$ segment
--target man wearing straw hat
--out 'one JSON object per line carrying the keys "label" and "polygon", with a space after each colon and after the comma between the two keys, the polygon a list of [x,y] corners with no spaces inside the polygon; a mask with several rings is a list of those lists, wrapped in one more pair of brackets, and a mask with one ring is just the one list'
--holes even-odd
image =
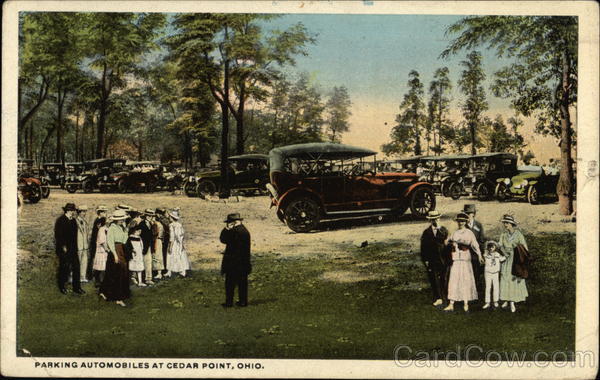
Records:
{"label": "man wearing straw hat", "polygon": [[75,218],[78,230],[77,239],[78,258],[80,265],[80,280],[83,284],[88,282],[87,272],[89,257],[89,242],[90,228],[86,216],[88,208],[87,205],[82,205],[77,208],[77,217]]}
{"label": "man wearing straw hat", "polygon": [[438,210],[429,211],[426,217],[431,223],[429,227],[423,231],[421,238],[421,259],[425,266],[433,295],[433,306],[441,306],[446,298],[446,269],[447,261],[443,256],[444,249],[448,235],[448,230],[444,227],[439,225],[439,220],[441,216]]}
{"label": "man wearing straw hat", "polygon": [[230,213],[224,221],[227,225],[222,231],[220,235],[220,241],[226,246],[222,261],[221,270],[221,274],[225,276],[226,300],[222,307],[233,307],[234,290],[237,285],[238,291],[239,300],[236,305],[244,308],[248,303],[248,276],[251,272],[251,265],[250,254],[251,240],[250,233],[242,223],[243,218],[237,213]]}
{"label": "man wearing straw hat", "polygon": [[72,281],[73,291],[78,294],[86,293],[81,289],[80,278],[80,267],[77,252],[77,225],[75,220],[76,206],[72,203],[67,203],[63,208],[64,213],[56,220],[54,229],[55,237],[55,251],[59,259],[58,276],[58,286],[61,293],[68,294],[65,286],[68,280],[69,274],[72,269]]}

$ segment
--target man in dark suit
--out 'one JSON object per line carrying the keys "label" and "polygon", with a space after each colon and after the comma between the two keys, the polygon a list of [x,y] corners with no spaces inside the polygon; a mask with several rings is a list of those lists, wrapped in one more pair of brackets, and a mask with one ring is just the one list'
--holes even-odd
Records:
{"label": "man in dark suit", "polygon": [[241,218],[239,213],[228,214],[226,221],[226,226],[222,231],[220,235],[220,241],[226,245],[221,267],[221,274],[225,276],[226,302],[221,306],[228,307],[233,307],[234,290],[237,285],[239,301],[235,304],[244,308],[248,303],[248,276],[251,272],[250,248],[251,240],[250,233],[242,223],[243,218]]}
{"label": "man in dark suit", "polygon": [[[475,220],[476,212],[476,204],[465,204],[463,211],[465,213],[469,216],[469,220],[466,226],[469,229],[473,232],[480,247],[485,247],[485,240],[484,229],[482,225],[479,221]],[[479,261],[479,259],[475,252],[471,251],[472,257],[472,263],[476,286],[478,293],[482,292],[484,284],[483,283],[483,265]]]}
{"label": "man in dark suit", "polygon": [[77,224],[75,219],[76,211],[76,206],[72,203],[67,203],[63,209],[64,213],[56,220],[54,229],[55,235],[55,249],[59,260],[58,275],[58,286],[61,293],[67,294],[67,290],[65,286],[68,280],[69,273],[72,271],[72,285],[74,293],[81,294],[86,293],[81,289],[80,278],[80,266],[77,249]]}
{"label": "man in dark suit", "polygon": [[421,238],[421,259],[425,266],[433,295],[433,306],[441,306],[447,298],[447,285],[446,276],[448,261],[444,256],[444,250],[448,234],[447,228],[439,225],[440,212],[434,210],[429,212],[426,218],[430,220],[431,224],[428,228],[423,231]]}

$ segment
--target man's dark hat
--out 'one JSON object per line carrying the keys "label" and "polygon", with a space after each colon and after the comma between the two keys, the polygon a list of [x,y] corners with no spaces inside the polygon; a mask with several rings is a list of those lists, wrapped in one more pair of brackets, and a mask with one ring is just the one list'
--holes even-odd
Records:
{"label": "man's dark hat", "polygon": [[468,214],[469,213],[476,213],[476,205],[474,204],[465,204],[464,207],[463,212]]}
{"label": "man's dark hat", "polygon": [[223,221],[226,223],[229,223],[240,220],[239,221],[244,220],[242,219],[239,213],[230,213],[232,214],[228,214],[227,219]]}
{"label": "man's dark hat", "polygon": [[155,214],[164,215],[166,211],[166,209],[164,208],[156,208],[155,212],[157,213]]}
{"label": "man's dark hat", "polygon": [[76,211],[76,207],[74,203],[67,203],[63,208],[64,211]]}
{"label": "man's dark hat", "polygon": [[463,212],[459,212],[461,213],[458,213],[454,220],[457,221],[465,221],[465,222],[469,221],[469,218],[467,214]]}

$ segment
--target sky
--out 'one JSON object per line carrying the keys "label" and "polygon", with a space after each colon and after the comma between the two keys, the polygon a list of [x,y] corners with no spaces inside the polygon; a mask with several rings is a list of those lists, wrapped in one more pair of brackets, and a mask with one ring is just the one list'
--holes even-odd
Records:
{"label": "sky", "polygon": [[[450,78],[454,87],[452,92],[451,115],[456,121],[460,120],[458,80],[462,69],[460,62],[466,58],[467,50],[444,60],[438,56],[447,47],[452,37],[444,35],[447,28],[463,16],[310,14],[288,14],[269,22],[268,28],[284,29],[300,21],[312,33],[316,34],[316,44],[307,46],[308,56],[298,57],[296,67],[287,70],[294,72],[308,71],[325,93],[334,86],[346,86],[353,104],[350,122],[350,131],[345,134],[342,142],[380,151],[381,145],[389,141],[389,134],[403,96],[407,89],[408,74],[413,69],[418,71],[426,92],[437,68],[448,66],[450,73]],[[522,132],[541,163],[560,154],[554,139],[533,134],[534,119],[521,118],[526,122]],[[511,61],[497,58],[494,51],[482,47],[477,50],[483,54],[483,67],[487,77],[484,86],[488,89],[493,79],[493,74]],[[485,114],[491,117],[501,114],[505,120],[514,115],[507,100],[496,98],[488,90],[489,111]]]}

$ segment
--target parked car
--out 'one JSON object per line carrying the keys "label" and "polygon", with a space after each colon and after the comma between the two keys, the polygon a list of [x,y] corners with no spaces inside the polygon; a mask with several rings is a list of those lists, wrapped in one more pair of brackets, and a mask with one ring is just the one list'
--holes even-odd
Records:
{"label": "parked car", "polygon": [[50,186],[61,186],[61,179],[64,178],[65,172],[65,165],[62,163],[44,163],[42,166],[45,175],[48,181]]}
{"label": "parked car", "polygon": [[97,189],[99,180],[115,172],[121,171],[122,168],[125,163],[125,159],[110,159],[104,158],[84,162],[84,170],[79,174],[74,174],[67,177],[65,184],[65,188],[69,193],[73,193],[80,189],[87,193],[92,192]]}
{"label": "parked car", "polygon": [[[18,189],[24,200],[28,201],[31,203],[38,203],[43,197],[42,180],[33,174],[33,160],[19,160],[17,165],[18,185]],[[48,193],[49,195],[49,188]]]}
{"label": "parked car", "polygon": [[156,190],[159,180],[160,163],[152,161],[127,161],[124,165],[120,167],[118,171],[114,171],[111,173],[106,173],[98,179],[97,186],[101,192],[118,191],[122,193],[129,192],[152,192]]}
{"label": "parked car", "polygon": [[182,189],[184,181],[188,176],[188,172],[183,168],[171,168],[163,167],[163,170],[160,176],[159,181],[159,187],[164,190],[173,191]]}
{"label": "parked car", "polygon": [[437,156],[430,156],[422,159],[428,169],[429,180],[433,185],[435,192],[444,196],[449,197],[455,200],[466,194],[463,184],[464,178],[469,171],[470,163],[472,156],[461,154],[459,155]]}
{"label": "parked car", "polygon": [[60,187],[64,189],[66,184],[67,180],[80,175],[85,169],[85,164],[82,162],[69,162],[65,164],[65,170],[63,175],[59,179]]}
{"label": "parked car", "polygon": [[[245,195],[249,195],[266,192],[266,185],[269,181],[268,156],[263,154],[246,154],[244,155],[232,156],[228,158],[229,167],[228,174],[228,181],[230,189],[237,191]],[[198,196],[203,198],[208,195],[212,195],[220,191],[222,180],[220,170],[211,170],[197,173],[193,178],[188,178],[185,191],[188,196]],[[195,190],[191,190],[192,185],[195,184]]]}
{"label": "parked car", "polygon": [[556,191],[559,175],[558,171],[547,171],[540,166],[528,165],[530,166],[522,166],[518,168],[518,174],[511,177],[498,178],[495,193],[496,198],[501,201],[512,199],[525,199],[531,204],[537,204],[543,200],[549,200],[556,201],[558,198]]}
{"label": "parked car", "polygon": [[471,165],[469,171],[464,178],[463,184],[465,192],[477,197],[481,201],[485,201],[493,199],[498,178],[502,178],[511,177],[517,174],[517,156],[510,153],[485,153],[472,156]]}
{"label": "parked car", "polygon": [[[271,150],[269,154],[270,172],[270,182],[267,186],[279,219],[295,232],[307,232],[313,229],[323,220],[365,215],[392,214],[400,216],[409,208],[414,217],[422,218],[431,210],[435,209],[436,202],[432,184],[420,181],[415,173],[404,173],[376,172],[375,153],[368,149],[333,143],[309,143],[286,146]],[[374,159],[370,162],[364,160],[371,155]]]}

